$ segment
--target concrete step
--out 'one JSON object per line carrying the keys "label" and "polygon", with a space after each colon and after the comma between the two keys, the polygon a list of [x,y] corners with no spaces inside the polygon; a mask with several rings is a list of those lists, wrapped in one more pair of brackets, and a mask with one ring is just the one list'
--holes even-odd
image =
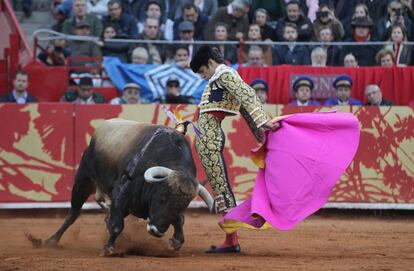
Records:
{"label": "concrete step", "polygon": [[[32,10],[35,11],[48,11],[50,10],[52,5],[52,1],[50,0],[32,0]],[[12,4],[14,9],[17,11],[21,11],[21,4],[22,0],[9,0]]]}
{"label": "concrete step", "polygon": [[33,48],[33,36],[34,31],[38,29],[43,28],[51,29],[51,27],[55,22],[55,21],[50,11],[50,10],[46,11],[34,11],[30,17],[28,18],[24,16],[23,12],[19,11],[16,12],[16,15],[25,34],[27,40],[32,48]]}

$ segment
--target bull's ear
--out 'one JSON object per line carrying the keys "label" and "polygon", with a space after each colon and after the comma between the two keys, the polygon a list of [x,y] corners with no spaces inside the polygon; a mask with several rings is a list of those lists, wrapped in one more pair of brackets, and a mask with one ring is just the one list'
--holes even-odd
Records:
{"label": "bull's ear", "polygon": [[157,167],[152,167],[147,169],[144,174],[144,178],[146,182],[151,183],[155,183],[165,181],[169,176],[169,175],[173,173],[174,171],[168,168],[159,166],[155,166]]}

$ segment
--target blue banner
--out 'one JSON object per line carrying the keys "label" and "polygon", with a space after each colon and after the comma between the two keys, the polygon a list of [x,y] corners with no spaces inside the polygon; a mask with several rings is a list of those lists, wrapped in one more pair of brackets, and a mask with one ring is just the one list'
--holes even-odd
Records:
{"label": "blue banner", "polygon": [[141,96],[144,101],[151,102],[165,95],[166,93],[166,81],[170,76],[174,75],[179,79],[182,95],[189,96],[193,96],[197,103],[200,101],[201,95],[207,83],[208,82],[200,78],[198,74],[193,73],[191,69],[183,69],[173,64],[130,64],[122,63],[117,57],[104,57],[104,66],[112,82],[121,93],[124,85],[128,83],[137,83],[141,88]]}

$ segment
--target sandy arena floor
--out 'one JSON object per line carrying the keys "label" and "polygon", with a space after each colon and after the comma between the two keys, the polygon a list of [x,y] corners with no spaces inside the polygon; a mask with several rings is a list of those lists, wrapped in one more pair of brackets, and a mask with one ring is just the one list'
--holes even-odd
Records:
{"label": "sandy arena floor", "polygon": [[98,256],[106,237],[103,213],[84,213],[65,234],[60,243],[62,247],[57,249],[45,248],[33,248],[24,233],[30,233],[38,237],[47,238],[62,224],[65,212],[51,211],[37,212],[0,212],[0,270],[14,271],[19,270],[66,270],[103,270],[107,271],[114,270],[120,271],[129,270],[159,271],[166,270],[224,270],[228,271],[239,270],[414,270],[414,214],[397,215],[393,214],[378,215],[343,214],[339,212],[324,211],[309,218],[292,231],[285,232],[274,230],[259,231],[243,230],[239,233],[242,253],[235,255],[211,255],[204,252],[207,247],[221,240],[223,235],[216,223],[219,217],[210,215],[203,211],[189,211],[186,216],[185,233],[186,241],[179,253],[168,250],[167,240],[171,235],[171,229],[167,238],[157,239],[148,235],[145,230],[145,222],[134,219],[128,219],[125,234],[119,241],[118,247],[129,250],[130,254],[122,258],[103,258]]}

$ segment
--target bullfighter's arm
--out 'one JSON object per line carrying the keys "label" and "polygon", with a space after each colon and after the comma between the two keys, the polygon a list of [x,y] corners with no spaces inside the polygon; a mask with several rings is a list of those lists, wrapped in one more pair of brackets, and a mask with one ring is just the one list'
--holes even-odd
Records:
{"label": "bullfighter's arm", "polygon": [[241,105],[247,112],[249,116],[258,129],[259,128],[268,122],[268,118],[258,97],[253,89],[241,79],[230,73],[223,73],[218,79],[220,84],[231,94],[239,101]]}

